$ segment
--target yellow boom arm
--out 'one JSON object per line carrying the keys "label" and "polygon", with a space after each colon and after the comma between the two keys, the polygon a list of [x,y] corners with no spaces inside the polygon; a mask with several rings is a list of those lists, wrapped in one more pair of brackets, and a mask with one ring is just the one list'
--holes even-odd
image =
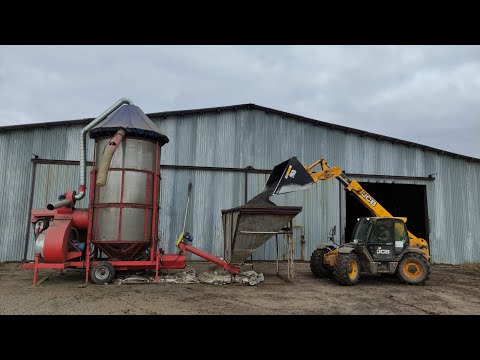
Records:
{"label": "yellow boom arm", "polygon": [[[349,179],[342,171],[339,167],[330,167],[324,159],[320,159],[309,166],[305,166],[306,171],[309,173],[315,183],[321,180],[327,180],[333,178],[337,178],[345,187],[345,191],[349,191],[351,193],[376,217],[394,217],[366,191],[361,186],[356,180]],[[409,230],[408,233],[410,246],[419,248],[426,252],[429,257],[428,243],[424,239],[416,237]],[[322,170],[317,172],[311,170],[320,163]],[[405,223],[407,218],[402,218]]]}

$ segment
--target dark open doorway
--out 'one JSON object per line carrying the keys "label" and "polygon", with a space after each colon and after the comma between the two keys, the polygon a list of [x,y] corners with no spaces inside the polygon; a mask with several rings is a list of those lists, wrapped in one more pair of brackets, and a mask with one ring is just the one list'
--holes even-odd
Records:
{"label": "dark open doorway", "polygon": [[[428,241],[428,216],[426,192],[426,185],[397,184],[377,183],[360,182],[361,186],[370,194],[388,211],[394,216],[407,217],[407,228],[411,233]],[[358,217],[373,216],[355,197],[347,193],[346,200],[346,217],[345,240],[348,243],[351,239],[351,234]]]}

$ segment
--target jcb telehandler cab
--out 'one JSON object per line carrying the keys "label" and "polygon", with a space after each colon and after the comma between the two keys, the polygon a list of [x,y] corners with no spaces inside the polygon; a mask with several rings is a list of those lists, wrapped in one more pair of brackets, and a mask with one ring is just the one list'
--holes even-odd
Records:
{"label": "jcb telehandler cab", "polygon": [[[369,194],[365,191],[357,181],[349,179],[338,167],[331,168],[324,159],[319,160],[306,168],[294,157],[274,167],[263,191],[273,195],[306,189],[318,181],[336,178],[344,185],[346,191],[350,193],[356,198],[372,213],[373,217],[360,218],[355,226],[352,235],[352,241],[338,247],[330,244],[321,244],[312,254],[310,261],[311,272],[317,277],[327,277],[332,276],[342,285],[354,285],[358,283],[361,273],[384,274],[396,274],[401,281],[407,284],[419,285],[425,283],[430,275],[430,258],[428,245],[426,241],[411,234],[406,227],[406,218],[394,217]],[[311,170],[320,163],[322,170],[317,172]]]}

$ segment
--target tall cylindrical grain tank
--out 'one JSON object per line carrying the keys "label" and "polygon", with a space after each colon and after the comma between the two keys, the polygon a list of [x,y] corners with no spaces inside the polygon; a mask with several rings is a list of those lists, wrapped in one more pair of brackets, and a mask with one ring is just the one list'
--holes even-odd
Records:
{"label": "tall cylindrical grain tank", "polygon": [[120,260],[135,260],[143,257],[157,240],[158,217],[160,185],[160,166],[161,148],[168,140],[138,107],[133,105],[124,105],[104,121],[91,130],[90,137],[95,139],[95,166],[100,163],[104,150],[111,140],[113,135],[120,129],[125,130],[125,136],[115,150],[110,164],[105,187],[95,186],[93,199],[92,242],[108,256]]}

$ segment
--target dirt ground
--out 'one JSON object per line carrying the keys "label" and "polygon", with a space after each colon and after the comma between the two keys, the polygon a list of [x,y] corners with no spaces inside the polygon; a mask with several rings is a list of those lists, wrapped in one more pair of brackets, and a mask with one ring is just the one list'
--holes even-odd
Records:
{"label": "dirt ground", "polygon": [[[431,278],[425,286],[409,286],[401,284],[397,279],[377,276],[362,276],[359,286],[343,287],[328,279],[317,279],[311,274],[308,263],[297,262],[295,266],[296,278],[294,284],[288,283],[276,276],[275,263],[254,263],[254,271],[264,273],[265,281],[255,286],[235,283],[226,285],[190,284],[169,284],[101,285],[89,284],[83,287],[84,270],[68,270],[63,274],[56,270],[39,270],[39,280],[48,274],[49,278],[36,288],[32,287],[33,271],[19,268],[19,263],[0,264],[0,314],[306,314],[450,314],[480,314],[480,265],[433,265]],[[220,270],[218,267],[203,263],[189,263],[197,272]],[[242,270],[251,270],[250,265]]]}

